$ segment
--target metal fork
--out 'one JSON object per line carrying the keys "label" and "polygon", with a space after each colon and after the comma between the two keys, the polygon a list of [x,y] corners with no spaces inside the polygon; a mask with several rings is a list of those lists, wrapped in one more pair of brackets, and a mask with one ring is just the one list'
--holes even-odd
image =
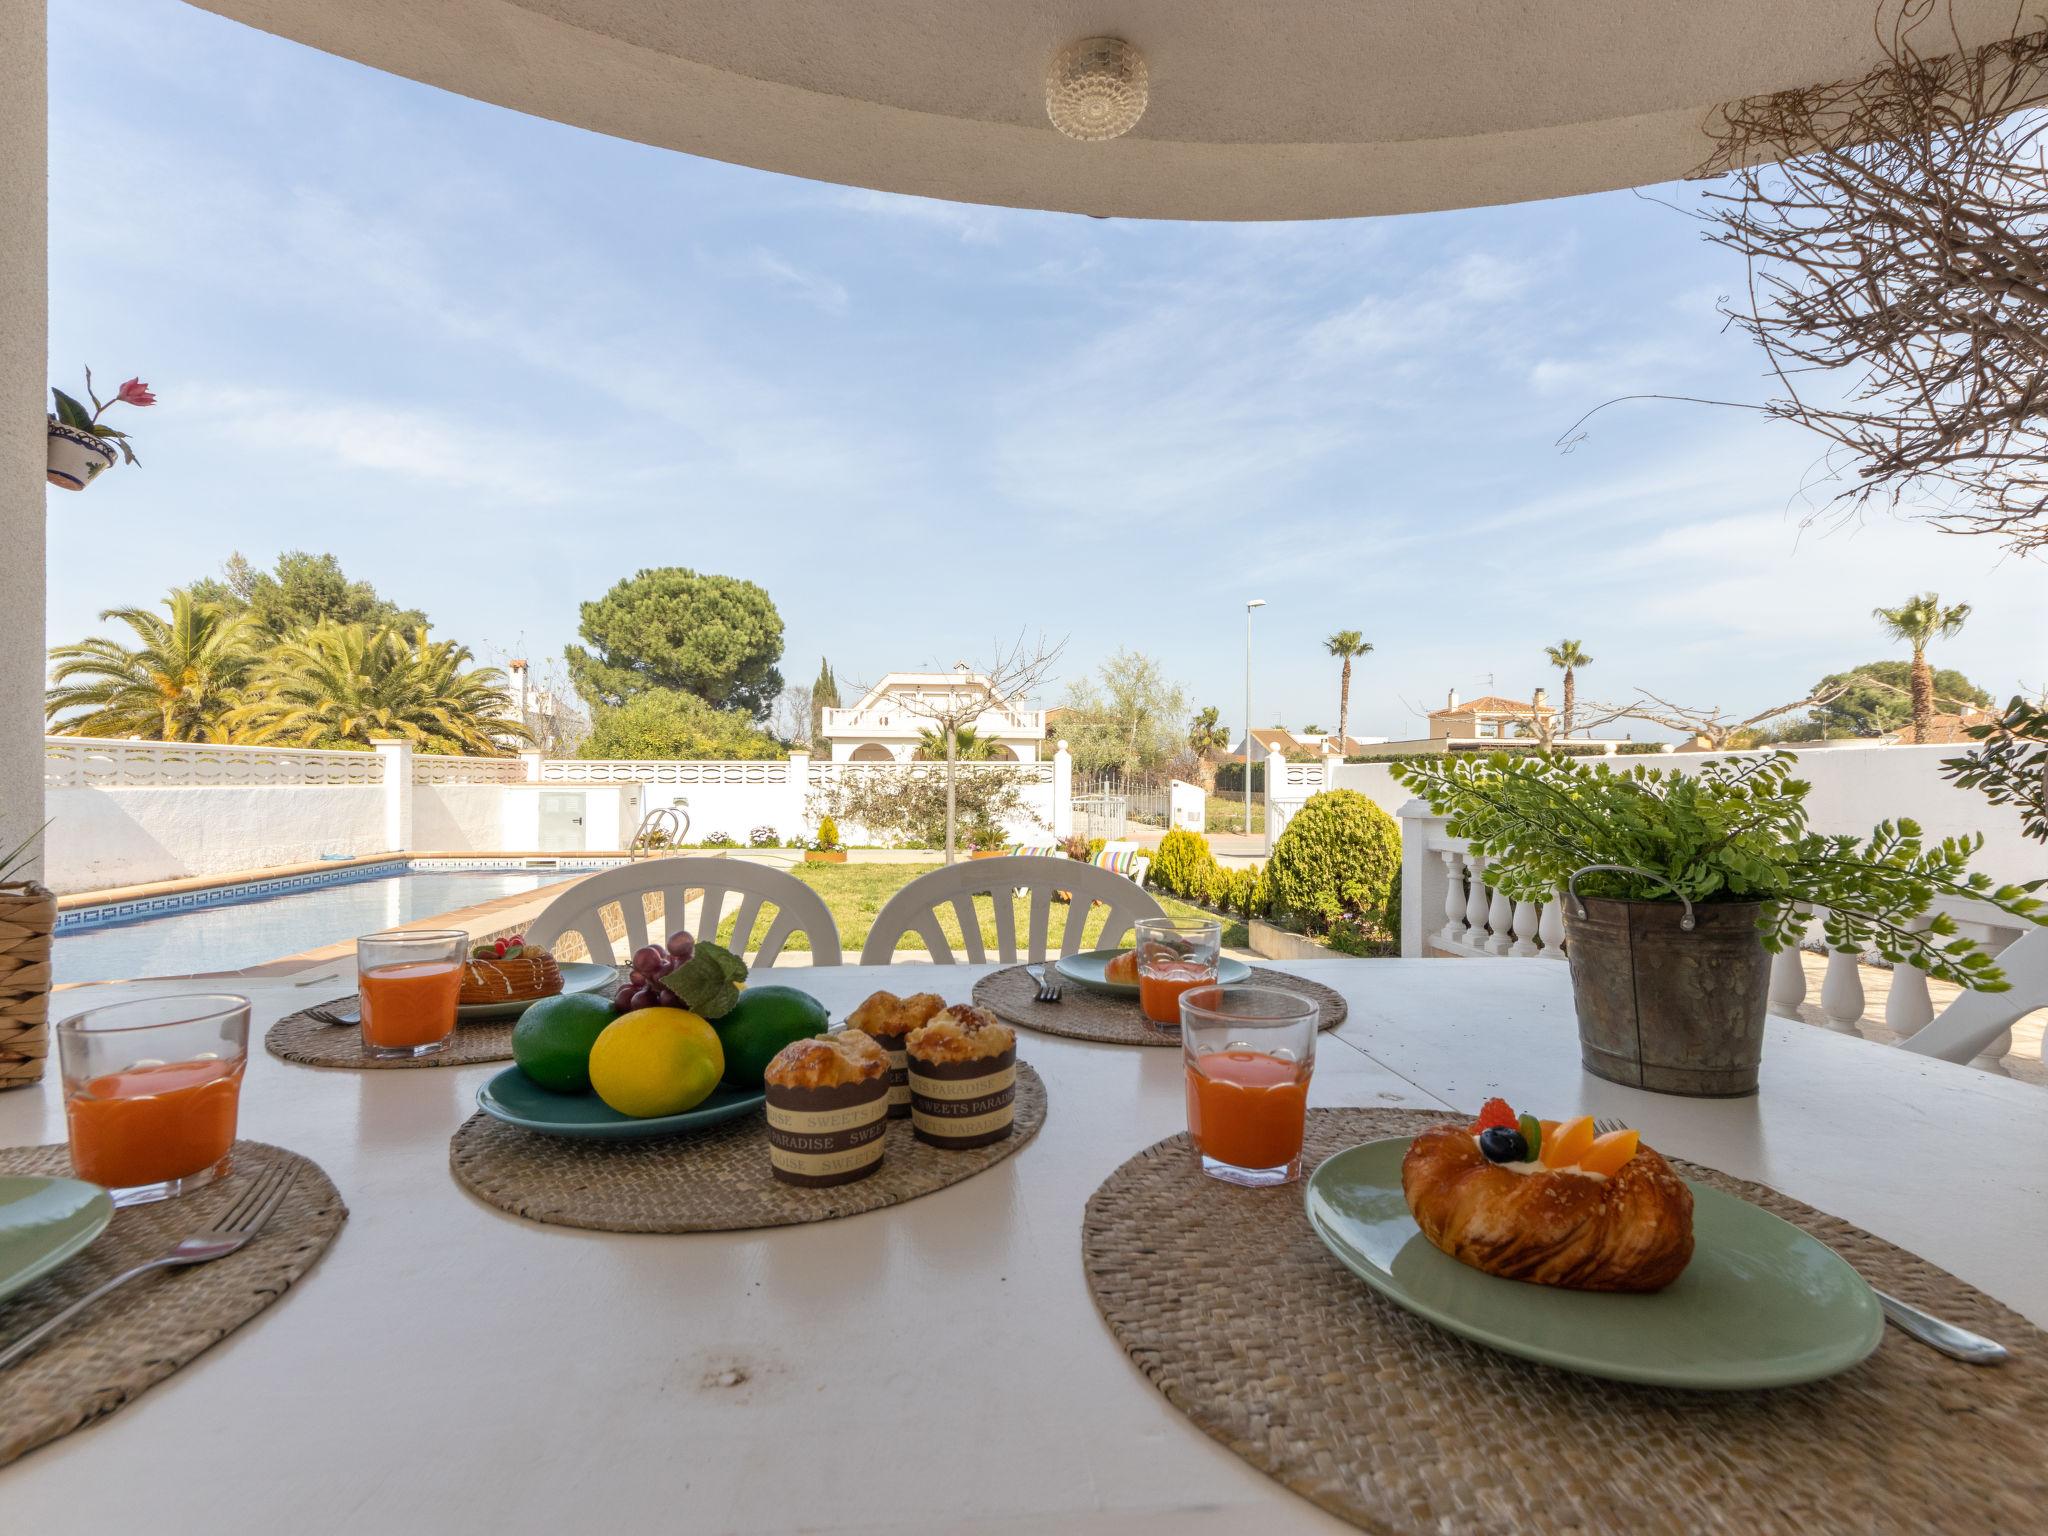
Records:
{"label": "metal fork", "polygon": [[306,1007],[303,1011],[304,1015],[326,1025],[354,1027],[360,1023],[359,1004],[358,1011],[342,1011],[341,1005],[350,1000],[345,998],[329,1003]]}
{"label": "metal fork", "polygon": [[[2010,1358],[2010,1352],[1994,1340],[1958,1326],[1872,1287],[1886,1320],[1909,1336],[1954,1359],[1976,1365],[1996,1365]],[[1595,1117],[1595,1132],[1606,1134],[1625,1128],[1620,1120],[1610,1117]]]}
{"label": "metal fork", "polygon": [[1028,967],[1026,972],[1038,980],[1039,986],[1035,1000],[1041,1003],[1058,1004],[1061,1000],[1061,990],[1052,980],[1046,968],[1042,966]]}
{"label": "metal fork", "polygon": [[297,1164],[272,1165],[258,1177],[213,1228],[186,1236],[161,1256],[120,1273],[50,1319],[0,1353],[0,1371],[16,1363],[90,1305],[132,1280],[151,1271],[202,1264],[231,1255],[251,1242],[280,1205],[297,1177]]}

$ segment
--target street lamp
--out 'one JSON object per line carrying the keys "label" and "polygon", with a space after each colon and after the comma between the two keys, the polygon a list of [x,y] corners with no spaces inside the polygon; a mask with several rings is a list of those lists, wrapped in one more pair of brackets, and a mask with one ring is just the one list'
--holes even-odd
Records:
{"label": "street lamp", "polygon": [[1245,721],[1243,781],[1244,809],[1243,831],[1247,836],[1250,832],[1251,788],[1251,770],[1253,757],[1251,660],[1252,656],[1252,611],[1265,605],[1265,600],[1256,599],[1247,601],[1247,632],[1245,678]]}

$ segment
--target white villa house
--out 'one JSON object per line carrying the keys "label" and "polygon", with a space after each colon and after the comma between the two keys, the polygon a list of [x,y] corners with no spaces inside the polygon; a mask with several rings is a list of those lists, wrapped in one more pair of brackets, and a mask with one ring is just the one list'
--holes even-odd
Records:
{"label": "white villa house", "polygon": [[993,745],[995,757],[1015,761],[1036,761],[1045,745],[1046,711],[1018,706],[995,695],[988,677],[962,662],[947,672],[894,672],[887,674],[850,708],[826,708],[822,713],[821,736],[835,762],[909,761],[916,753],[923,735],[936,728],[934,715],[953,712],[957,702],[970,708],[979,700],[981,711],[970,723],[978,738]]}

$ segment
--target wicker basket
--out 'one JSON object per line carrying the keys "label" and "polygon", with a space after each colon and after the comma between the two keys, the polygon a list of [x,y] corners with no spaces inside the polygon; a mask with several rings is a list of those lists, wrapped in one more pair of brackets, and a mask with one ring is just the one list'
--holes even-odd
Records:
{"label": "wicker basket", "polygon": [[470,960],[464,964],[459,1004],[466,1005],[537,999],[559,993],[565,984],[553,955],[543,952],[534,956],[522,956],[516,959]]}
{"label": "wicker basket", "polygon": [[57,906],[52,892],[37,883],[0,884],[0,1090],[30,1085],[40,1080],[48,1050],[48,1013],[51,978],[50,955]]}

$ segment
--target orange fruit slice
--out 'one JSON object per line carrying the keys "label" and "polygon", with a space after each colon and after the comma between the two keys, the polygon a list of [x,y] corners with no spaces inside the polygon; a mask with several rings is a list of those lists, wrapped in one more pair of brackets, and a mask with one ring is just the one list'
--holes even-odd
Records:
{"label": "orange fruit slice", "polygon": [[1611,1175],[1619,1171],[1636,1153],[1640,1141],[1639,1132],[1631,1129],[1624,1129],[1597,1136],[1578,1161],[1578,1165],[1584,1172]]}
{"label": "orange fruit slice", "polygon": [[1560,1123],[1553,1135],[1546,1128],[1541,1155],[1542,1164],[1548,1168],[1563,1168],[1578,1164],[1582,1156],[1597,1140],[1592,1116],[1581,1116]]}

